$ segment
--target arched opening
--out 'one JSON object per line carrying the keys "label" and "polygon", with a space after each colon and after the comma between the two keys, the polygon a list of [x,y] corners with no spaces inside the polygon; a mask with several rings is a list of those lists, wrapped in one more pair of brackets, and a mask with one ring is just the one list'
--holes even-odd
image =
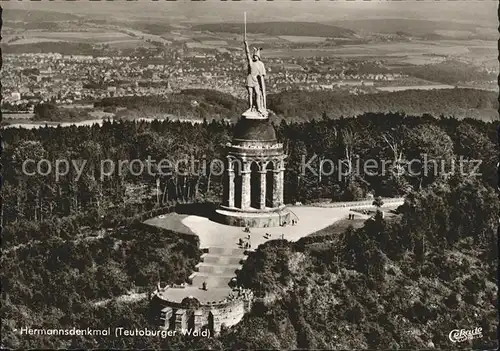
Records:
{"label": "arched opening", "polygon": [[273,162],[269,162],[266,168],[266,207],[272,208],[274,205],[275,199],[273,199],[274,185],[274,164]]}
{"label": "arched opening", "polygon": [[234,177],[234,207],[238,208],[242,208],[242,181],[241,164],[238,159],[237,161],[233,161]]}
{"label": "arched opening", "polygon": [[208,328],[210,332],[210,335],[214,335],[214,316],[212,312],[210,311],[208,315]]}
{"label": "arched opening", "polygon": [[169,328],[167,329],[172,330],[176,329],[175,328],[176,318],[176,313],[174,313],[176,312],[172,313],[172,315],[169,320]]}
{"label": "arched opening", "polygon": [[190,329],[194,329],[195,325],[195,315],[193,310],[188,310],[187,313],[188,318],[187,321],[187,328]]}
{"label": "arched opening", "polygon": [[252,161],[250,169],[251,173],[250,178],[250,205],[252,208],[259,209],[260,207],[260,175],[259,171],[260,169],[257,163]]}

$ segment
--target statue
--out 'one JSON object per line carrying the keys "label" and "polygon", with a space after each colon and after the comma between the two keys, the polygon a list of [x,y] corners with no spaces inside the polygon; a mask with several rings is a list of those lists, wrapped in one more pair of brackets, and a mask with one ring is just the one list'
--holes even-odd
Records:
{"label": "statue", "polygon": [[256,111],[266,118],[267,116],[265,90],[265,82],[264,78],[266,74],[265,67],[261,60],[260,53],[261,49],[253,48],[253,52],[251,56],[247,41],[244,41],[245,47],[245,52],[247,57],[248,69],[248,74],[246,82],[246,86],[248,91],[248,96],[249,110],[246,112]]}
{"label": "statue", "polygon": [[268,114],[266,106],[266,90],[264,78],[266,74],[265,66],[261,60],[261,53],[262,48],[254,48],[251,54],[246,37],[246,12],[245,14],[245,30],[244,39],[245,53],[247,58],[248,72],[246,83],[246,85],[248,92],[248,100],[249,108],[243,115],[248,117],[261,118],[267,118]]}

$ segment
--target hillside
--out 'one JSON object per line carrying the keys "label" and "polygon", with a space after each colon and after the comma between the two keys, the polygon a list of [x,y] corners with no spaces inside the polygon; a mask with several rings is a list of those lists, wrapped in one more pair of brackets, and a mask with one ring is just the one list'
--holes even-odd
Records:
{"label": "hillside", "polygon": [[58,12],[50,11],[30,10],[10,9],[3,9],[3,18],[4,24],[8,26],[12,22],[27,22],[31,23],[42,22],[47,22],[70,21],[81,20],[82,17],[75,15],[67,13]]}
{"label": "hillside", "polygon": [[495,31],[495,26],[486,24],[474,24],[445,21],[420,20],[414,19],[395,19],[366,19],[352,20],[334,21],[329,24],[355,31],[370,33],[374,33],[395,34],[399,32],[414,36],[423,36],[441,34],[445,36],[451,36],[459,34],[475,37],[482,37],[486,36],[496,40]]}
{"label": "hillside", "polygon": [[405,67],[400,70],[403,73],[408,75],[426,80],[448,84],[460,84],[460,82],[485,81],[495,81],[498,76],[494,73],[489,73],[467,63],[454,60],[446,60],[439,63]]}
{"label": "hillside", "polygon": [[[282,123],[276,126],[277,135],[287,149],[287,169],[284,180],[285,202],[306,204],[321,199],[357,200],[365,197],[367,192],[392,197],[436,183],[433,188],[410,195],[400,222],[376,223],[342,237],[345,222],[295,244],[273,241],[249,257],[240,278],[242,283],[277,299],[273,306],[255,305],[254,311],[236,328],[219,339],[131,338],[87,336],[69,338],[22,336],[14,330],[21,325],[66,328],[103,328],[121,326],[128,328],[157,328],[157,310],[148,315],[146,300],[128,304],[121,298],[129,292],[145,293],[161,280],[162,284],[185,281],[200,258],[197,244],[178,235],[137,226],[137,221],[173,211],[176,203],[218,201],[223,190],[222,177],[195,169],[187,183],[184,171],[160,178],[161,200],[154,192],[155,181],[149,171],[101,179],[98,164],[104,160],[144,160],[149,154],[154,159],[184,160],[187,154],[206,161],[224,159],[226,145],[231,139],[231,128],[226,122],[188,123],[166,120],[149,123],[125,121],[78,127],[4,130],[4,163],[13,165],[5,169],[3,232],[2,313],[2,345],[23,350],[35,345],[40,349],[160,349],[191,350],[212,348],[274,349],[317,348],[358,349],[368,344],[372,349],[403,348],[426,348],[430,341],[439,349],[451,349],[447,339],[450,328],[482,326],[485,335],[480,346],[491,346],[492,322],[495,318],[496,239],[490,229],[497,224],[498,200],[493,189],[477,183],[484,182],[496,187],[497,124],[471,120],[416,118],[371,113],[358,118],[328,119],[306,123]],[[395,146],[403,160],[421,159],[426,155],[450,162],[459,158],[482,160],[479,177],[470,182],[452,178],[448,185],[431,174],[420,177],[406,174],[397,178],[390,171],[376,176],[352,177],[349,183],[335,177],[324,176],[319,182],[317,175],[302,168],[312,155],[344,160],[346,151],[358,156],[361,166],[367,160],[392,160]],[[23,160],[58,159],[91,160],[92,164],[78,179],[74,170],[59,178],[38,175],[22,178],[18,176]],[[207,91],[186,91],[185,99],[238,109],[238,101]],[[113,299],[107,306],[100,303]]]}
{"label": "hillside", "polygon": [[[426,114],[437,116],[453,116],[459,119],[466,118],[473,118],[486,120],[497,119],[497,93],[471,89],[444,89],[435,91],[413,90],[363,95],[355,95],[341,94],[329,91],[286,91],[268,96],[268,107],[273,113],[271,118],[299,121],[306,121],[314,119],[320,119],[326,116],[330,118],[351,117],[371,112],[403,112],[407,115],[419,116]],[[171,94],[167,98],[159,97],[133,97],[107,98],[95,104],[98,107],[126,107],[130,110],[140,110],[144,113],[165,113],[191,118],[215,120],[227,119],[236,120],[245,108],[245,102],[228,94],[212,90],[198,89],[190,89],[177,93]]]}
{"label": "hillside", "polygon": [[[240,325],[223,336],[223,343],[237,348],[288,349],[448,349],[495,349],[497,345],[496,336],[496,249],[495,225],[499,202],[493,192],[477,183],[456,179],[409,197],[401,210],[403,217],[400,223],[390,224],[379,216],[359,230],[349,229],[341,236],[334,235],[329,238],[305,238],[295,244],[282,241],[267,242],[249,257],[238,277],[240,283],[266,297],[264,304],[258,304]],[[447,338],[451,330],[459,328],[472,329],[476,327],[482,328],[482,338],[455,344]],[[480,225],[469,225],[469,219],[459,215],[468,202],[467,218],[481,217]]]}
{"label": "hillside", "polygon": [[139,113],[138,117],[148,117],[150,118],[156,114],[168,114],[186,118],[215,120],[230,119],[234,120],[238,118],[241,112],[245,110],[245,103],[241,100],[236,98],[231,95],[212,90],[196,89],[187,89],[178,93],[170,94],[167,98],[157,96],[139,97],[129,97],[107,98],[95,103],[95,107],[126,107],[128,111],[121,112],[118,117],[126,117],[134,114],[135,110]]}
{"label": "hillside", "polygon": [[[37,228],[31,224],[21,223],[6,228],[6,235],[41,233],[44,241],[31,241],[30,245],[20,246],[2,254],[1,262],[3,269],[1,275],[2,287],[7,290],[2,297],[2,348],[29,349],[36,345],[41,349],[71,349],[84,342],[81,337],[22,336],[14,330],[20,326],[38,326],[42,328],[102,328],[113,327],[119,322],[128,325],[119,315],[110,320],[107,310],[113,309],[113,303],[99,307],[99,302],[131,292],[149,292],[159,279],[170,284],[184,282],[200,258],[196,239],[188,240],[183,236],[138,225],[107,231],[106,236],[101,239],[91,232],[89,237],[81,237],[83,230],[77,220],[66,218],[60,221],[48,221]],[[138,322],[148,315],[142,311],[132,319]],[[123,345],[109,348],[126,349]],[[99,347],[95,344],[84,349]],[[26,269],[26,274],[19,275]]]}
{"label": "hillside", "polygon": [[63,41],[57,42],[37,42],[26,44],[9,45],[4,43],[1,45],[3,53],[8,54],[37,53],[51,53],[56,52],[65,55],[91,55],[98,56],[102,54],[102,50],[97,49],[88,43],[83,43]]}
{"label": "hillside", "polygon": [[325,115],[330,118],[350,117],[368,112],[403,112],[408,115],[417,115],[430,114],[436,116],[453,116],[460,119],[468,117],[488,120],[498,118],[497,112],[498,106],[497,93],[471,89],[443,89],[441,90],[412,90],[364,95],[343,95],[329,91],[317,92],[295,91],[285,91],[277,94],[273,94],[268,97],[268,108],[280,116],[297,120],[309,120],[315,118],[321,118]]}
{"label": "hillside", "polygon": [[[273,36],[304,36],[325,37],[348,38],[355,36],[355,32],[351,30],[331,25],[309,22],[263,22],[259,23],[247,23],[247,33],[261,33]],[[212,23],[193,26],[193,30],[216,32],[224,32],[242,34],[243,30],[243,27],[241,23]]]}

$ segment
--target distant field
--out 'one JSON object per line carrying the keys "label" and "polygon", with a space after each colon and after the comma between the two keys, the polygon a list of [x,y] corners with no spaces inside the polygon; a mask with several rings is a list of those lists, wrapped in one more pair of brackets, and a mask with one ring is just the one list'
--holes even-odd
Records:
{"label": "distant field", "polygon": [[191,37],[191,40],[201,42],[205,41],[218,40],[223,40],[226,38],[222,38],[222,36],[205,35],[197,33]]}
{"label": "distant field", "polygon": [[475,63],[486,65],[491,68],[491,61],[496,61],[492,63],[494,68],[498,67],[498,61],[496,58],[498,54],[498,50],[486,47],[479,47],[470,47],[468,53],[463,55],[464,58],[474,60]]}
{"label": "distant field", "polygon": [[99,36],[112,37],[116,38],[125,37],[129,37],[126,34],[118,32],[106,31],[108,32],[98,31],[84,31],[62,32],[53,32],[45,31],[41,32],[35,31],[28,32],[32,36],[50,38],[58,38],[65,39],[74,38],[78,39],[83,37],[83,38]]}
{"label": "distant field", "polygon": [[58,39],[40,38],[24,38],[22,39],[16,40],[8,43],[8,45],[17,45],[32,44],[46,42],[60,42],[65,40]]}
{"label": "distant field", "polygon": [[384,91],[394,92],[394,91],[415,90],[424,90],[445,89],[453,89],[454,87],[455,86],[447,85],[419,85],[415,86],[393,86],[377,87],[377,90]]}
{"label": "distant field", "polygon": [[351,53],[362,53],[391,54],[399,55],[420,54],[449,55],[455,55],[467,53],[468,49],[463,45],[445,45],[438,41],[416,41],[412,42],[403,42],[381,43],[375,43],[360,45],[354,45],[344,46],[336,50],[340,53],[348,54]]}
{"label": "distant field", "polygon": [[475,32],[464,30],[438,30],[434,31],[436,34],[448,37],[465,38],[467,38],[472,36],[476,33]]}
{"label": "distant field", "polygon": [[14,22],[18,21],[23,22],[27,21],[29,19],[30,22],[46,22],[69,21],[79,20],[82,18],[80,16],[61,12],[43,11],[30,9],[29,11],[22,9],[4,9],[4,22],[8,17],[8,22]]}
{"label": "distant field", "polygon": [[453,37],[460,33],[471,33],[472,35],[494,37],[499,34],[495,33],[496,23],[482,23],[478,24],[468,23],[462,23],[444,20],[440,21],[430,20],[391,18],[384,19],[371,19],[349,20],[334,21],[327,23],[341,27],[350,29],[355,31],[359,31],[371,33],[390,33],[403,32],[413,36],[421,36],[442,33],[442,35],[450,35]]}
{"label": "distant field", "polygon": [[164,33],[166,34],[162,34],[161,37],[167,40],[180,41],[182,41],[193,40],[189,37],[178,34],[170,33]]}
{"label": "distant field", "polygon": [[216,46],[226,46],[229,44],[226,41],[222,40],[205,40],[200,42],[205,45]]}
{"label": "distant field", "polygon": [[213,45],[209,45],[201,43],[195,42],[189,42],[185,44],[188,49],[213,49],[214,47]]}
{"label": "distant field", "polygon": [[151,44],[139,39],[126,39],[124,40],[116,40],[104,42],[101,42],[101,44],[105,44],[109,45],[113,48],[118,49],[132,49],[142,47],[151,47],[155,46]]}
{"label": "distant field", "polygon": [[397,60],[401,63],[405,63],[413,65],[420,65],[433,64],[442,62],[446,60],[446,57],[434,56],[414,55],[416,56],[409,56],[406,58],[401,58]]}
{"label": "distant field", "polygon": [[[109,31],[86,31],[60,32],[38,31],[26,31],[23,35],[26,42],[31,43],[47,41],[61,41],[84,42],[104,42],[116,40],[124,40],[135,39],[125,33]],[[18,40],[14,44],[20,44]],[[29,42],[30,39],[33,42]]]}
{"label": "distant field", "polygon": [[315,43],[322,42],[326,41],[327,37],[304,36],[279,36],[279,38],[295,43]]}
{"label": "distant field", "polygon": [[[351,30],[335,26],[311,22],[262,22],[258,23],[247,23],[247,31],[250,33],[264,33],[273,36],[301,36],[340,37],[352,37],[355,33]],[[242,34],[242,27],[241,23],[211,23],[209,24],[196,25],[191,28],[195,30],[208,31],[213,33],[220,32]]]}
{"label": "distant field", "polygon": [[[465,55],[469,54],[469,50],[465,42],[458,46],[455,42],[449,43],[442,43],[439,41],[416,41],[414,42],[369,43],[367,44],[345,45],[331,48],[316,49],[312,48],[288,49],[271,49],[266,50],[266,57],[302,57],[325,56],[352,57],[400,57],[402,60],[406,58],[416,60],[420,64],[437,62],[439,60],[436,55],[448,56],[449,55]],[[429,55],[426,57],[421,55]]]}
{"label": "distant field", "polygon": [[442,40],[438,41],[444,45],[452,46],[457,45],[462,45],[466,46],[470,48],[475,47],[485,47],[495,49],[497,46],[497,41],[491,40],[480,40],[476,39],[466,40],[454,40],[451,39],[447,40]]}

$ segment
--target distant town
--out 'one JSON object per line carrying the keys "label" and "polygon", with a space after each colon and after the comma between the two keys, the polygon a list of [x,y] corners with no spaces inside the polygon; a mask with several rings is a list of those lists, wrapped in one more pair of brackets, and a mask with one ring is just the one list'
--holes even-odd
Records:
{"label": "distant town", "polygon": [[[106,97],[164,95],[177,91],[190,88],[213,89],[243,98],[244,92],[242,72],[244,63],[242,52],[235,51],[231,52],[225,49],[209,53],[190,51],[181,47],[173,51],[143,50],[141,56],[118,56],[65,55],[58,53],[25,53],[4,55],[4,67],[10,68],[2,71],[3,93],[2,111],[7,112],[33,112],[34,106],[42,102],[51,102],[62,105],[66,104],[91,103]],[[268,86],[269,93],[275,93],[287,89],[300,89],[308,91],[325,90],[335,90],[354,95],[408,89],[451,88],[455,86],[426,81],[400,72],[389,71],[381,61],[364,59],[345,59],[327,56],[298,58],[268,58],[264,57],[269,75]],[[483,69],[486,74],[494,74],[492,69]],[[472,86],[475,82],[462,82]],[[488,85],[495,81],[486,81]]]}
{"label": "distant town", "polygon": [[[1,73],[3,96],[1,108],[6,120],[27,120],[33,117],[36,105],[50,103],[60,107],[85,109],[95,113],[103,113],[94,104],[106,98],[119,97],[166,96],[187,89],[210,89],[245,100],[244,78],[246,71],[241,23],[208,23],[204,24],[151,22],[143,20],[127,21],[115,19],[98,19],[69,14],[36,11],[30,13],[29,22],[24,11],[9,10],[2,31],[3,69]],[[387,22],[375,20],[361,23],[342,22],[337,25],[309,22],[260,22],[248,23],[248,39],[250,46],[262,47],[262,59],[267,70],[266,89],[269,95],[298,89],[307,92],[330,91],[339,96],[371,94],[409,90],[468,88],[497,91],[498,61],[490,59],[496,48],[494,28],[457,24],[420,21],[392,20],[393,29],[386,31]]]}

